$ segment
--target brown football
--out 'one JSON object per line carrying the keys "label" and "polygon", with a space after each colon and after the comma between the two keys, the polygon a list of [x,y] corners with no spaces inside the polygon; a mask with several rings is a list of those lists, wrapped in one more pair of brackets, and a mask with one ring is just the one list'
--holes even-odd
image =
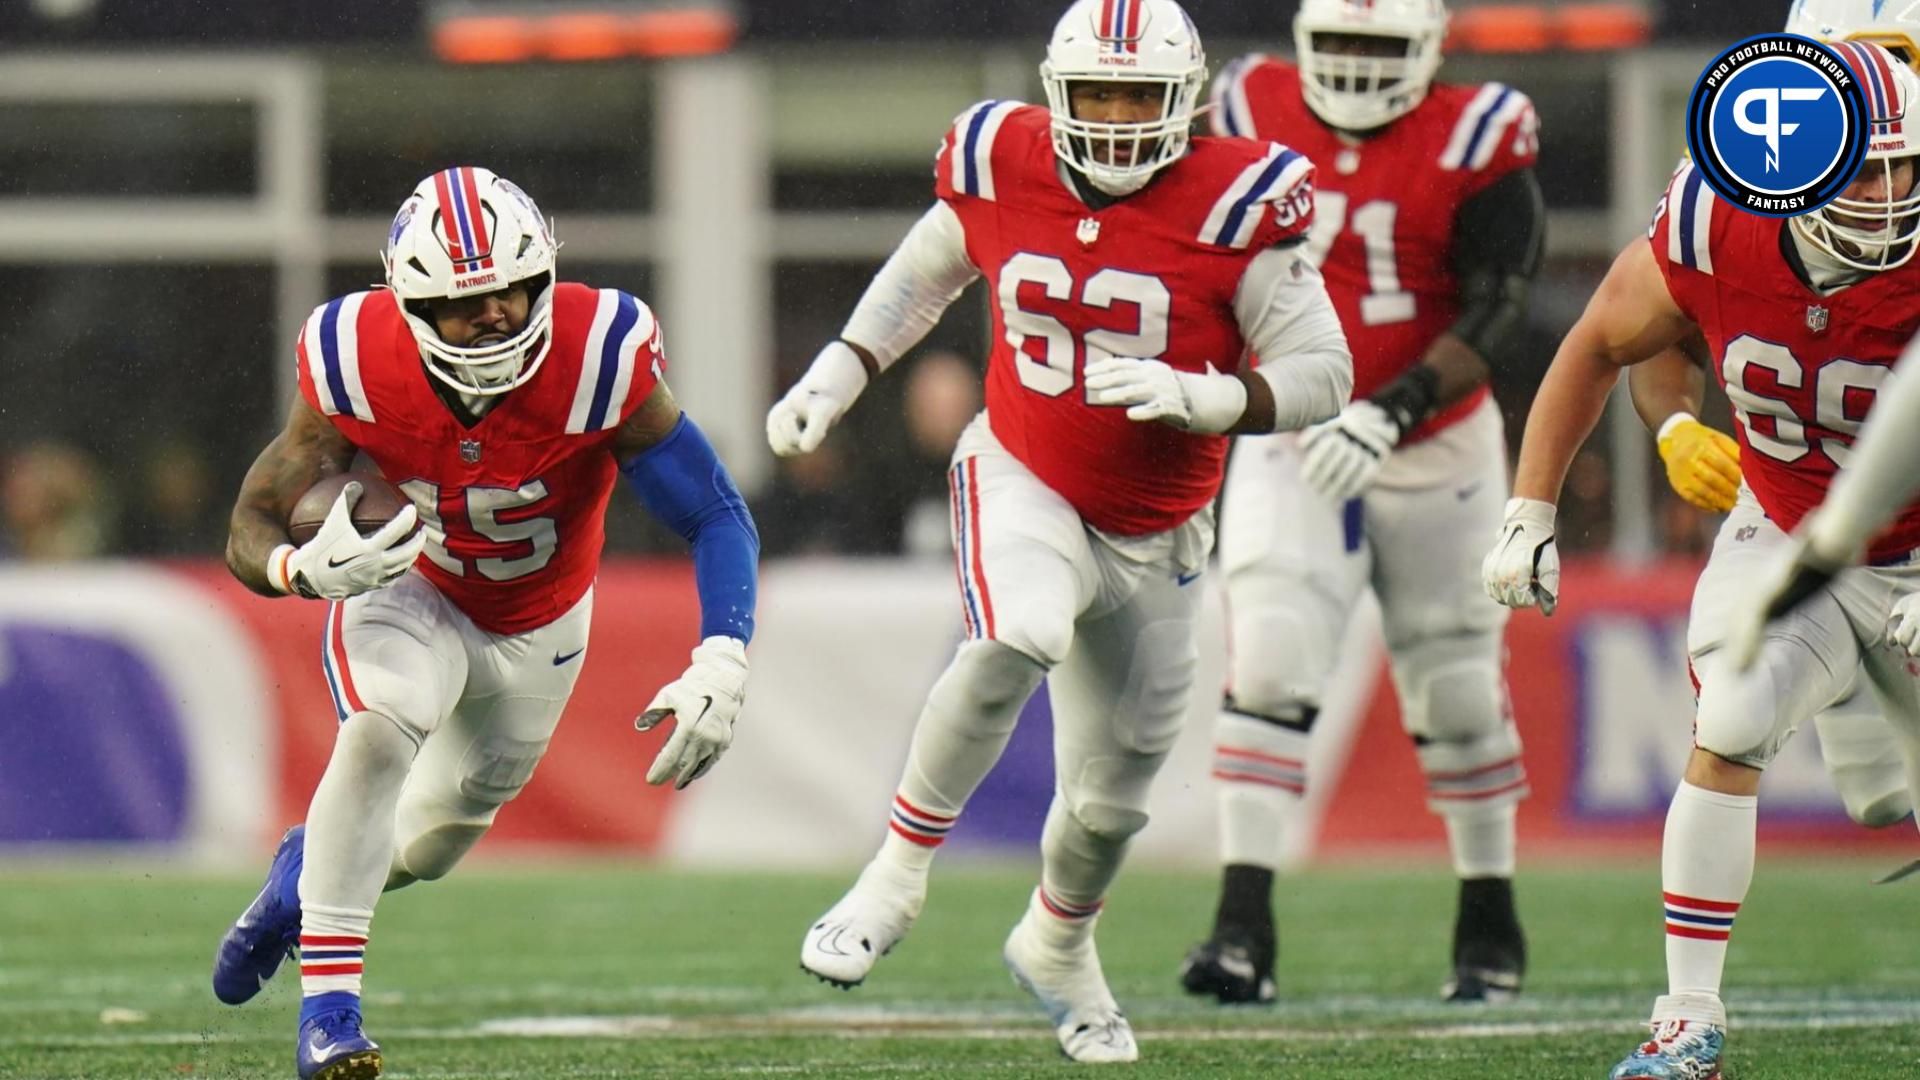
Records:
{"label": "brown football", "polygon": [[305,544],[316,534],[347,482],[358,482],[364,489],[351,514],[355,527],[364,536],[384,526],[409,503],[407,497],[381,476],[364,472],[348,472],[327,477],[314,484],[300,497],[289,516],[288,533],[294,544]]}

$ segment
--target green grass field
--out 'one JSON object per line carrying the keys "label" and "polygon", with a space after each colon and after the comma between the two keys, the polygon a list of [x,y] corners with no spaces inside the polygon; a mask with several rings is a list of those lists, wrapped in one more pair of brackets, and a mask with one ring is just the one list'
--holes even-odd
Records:
{"label": "green grass field", "polygon": [[[698,875],[626,866],[509,869],[493,863],[388,897],[375,924],[368,983],[369,1032],[384,1043],[391,1078],[576,1078],[733,1075],[1015,1077],[1070,1071],[1037,1009],[1007,980],[998,945],[1024,903],[1030,872],[943,865],[921,924],[863,987],[843,994],[802,975],[795,964],[801,931],[853,876]],[[1147,872],[1124,876],[1100,928],[1105,968],[1141,1039],[1143,1060],[1130,1077],[1600,1078],[1635,1039],[1636,1023],[1663,982],[1655,867],[1636,864],[1605,872],[1542,871],[1523,878],[1519,897],[1533,944],[1533,972],[1524,1002],[1497,1010],[1446,1008],[1436,1001],[1452,908],[1453,883],[1437,872],[1323,871],[1292,879],[1282,906],[1282,1001],[1275,1007],[1225,1010],[1183,997],[1172,972],[1211,914],[1209,880]],[[214,942],[258,885],[251,879],[13,868],[0,871],[0,1078],[289,1077],[298,971],[289,966],[263,996],[239,1010],[215,1003],[206,981]],[[1735,1019],[1728,1076],[1744,1080],[1920,1076],[1920,943],[1913,918],[1920,886],[1869,887],[1875,865],[1764,863],[1736,935],[1729,975]]]}

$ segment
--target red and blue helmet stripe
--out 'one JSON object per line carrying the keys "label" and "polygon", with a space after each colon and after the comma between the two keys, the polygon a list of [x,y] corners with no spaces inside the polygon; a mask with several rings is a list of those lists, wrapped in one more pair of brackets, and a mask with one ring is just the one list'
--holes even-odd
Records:
{"label": "red and blue helmet stripe", "polygon": [[470,167],[457,167],[436,173],[433,178],[449,256],[453,260],[455,272],[464,274],[492,268],[491,239],[478,190],[474,169]]}
{"label": "red and blue helmet stripe", "polygon": [[1139,41],[1144,33],[1144,0],[1103,0],[1096,36],[1116,52],[1137,53]]}
{"label": "red and blue helmet stripe", "polygon": [[1888,52],[1877,46],[1856,42],[1839,42],[1829,45],[1848,65],[1860,81],[1872,121],[1874,136],[1895,136],[1904,134],[1904,103],[1900,100],[1898,87]]}

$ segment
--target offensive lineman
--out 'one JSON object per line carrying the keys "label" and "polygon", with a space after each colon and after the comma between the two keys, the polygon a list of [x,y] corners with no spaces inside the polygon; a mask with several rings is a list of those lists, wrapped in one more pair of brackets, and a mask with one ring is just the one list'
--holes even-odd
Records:
{"label": "offensive lineman", "polygon": [[1722,653],[1755,579],[1791,541],[1786,533],[1818,502],[1849,450],[1874,393],[1920,324],[1920,272],[1911,265],[1920,207],[1914,180],[1920,141],[1900,120],[1920,97],[1920,78],[1880,45],[1834,44],[1875,105],[1866,166],[1832,205],[1786,222],[1740,212],[1717,198],[1689,161],[1676,172],[1645,245],[1636,242],[1621,254],[1558,353],[1534,403],[1506,521],[1482,568],[1488,592],[1508,606],[1554,608],[1560,583],[1552,505],[1576,448],[1596,422],[1619,370],[1703,332],[1737,418],[1746,482],[1696,589],[1687,646],[1699,684],[1694,750],[1666,821],[1662,865],[1669,988],[1654,1004],[1650,1037],[1612,1069],[1613,1080],[1708,1080],[1720,1076],[1727,1020],[1720,992],[1727,942],[1754,870],[1756,795],[1761,771],[1800,723],[1844,694],[1862,663],[1890,723],[1920,730],[1920,690],[1905,650],[1880,647],[1892,616],[1912,603],[1920,508],[1911,505],[1868,551],[1876,567],[1842,576],[1761,646],[1759,671],[1740,672]]}
{"label": "offensive lineman", "polygon": [[[363,1080],[381,1074],[381,1049],[361,1031],[360,987],[373,907],[381,892],[448,874],[532,776],[583,666],[606,507],[617,474],[625,476],[649,511],[691,542],[702,611],[702,638],[684,675],[660,691],[636,724],[644,731],[672,714],[677,725],[646,778],[683,787],[709,770],[728,746],[743,697],[756,591],[757,532],[724,466],[665,386],[661,328],[646,305],[626,293],[557,280],[550,226],[523,190],[486,170],[462,166],[424,179],[398,211],[384,253],[386,288],[347,295],[314,311],[297,346],[300,393],[284,429],[248,471],[233,514],[227,557],[234,575],[256,593],[331,600],[323,664],[342,726],[305,821],[282,840],[263,890],[221,941],[213,974],[215,994],[230,1005],[249,1000],[297,946],[303,991],[296,1059],[301,1080]],[[285,526],[294,503],[317,479],[346,470],[361,451],[412,500],[386,527],[363,539],[349,518],[361,486],[348,483],[314,539],[291,545]]]}
{"label": "offensive lineman", "polygon": [[[1635,407],[1656,437],[1671,485],[1689,503],[1713,513],[1726,513],[1733,508],[1741,479],[1737,443],[1697,421],[1704,395],[1704,375],[1690,364],[1670,364],[1663,359],[1630,368],[1628,376]],[[1907,761],[1893,731],[1887,725],[1863,672],[1854,679],[1852,689],[1813,716],[1822,759],[1850,818],[1866,827],[1885,828],[1907,819],[1913,808]],[[1874,0],[1795,0],[1785,30],[1828,42],[1851,40],[1882,44],[1911,67],[1920,64],[1920,13],[1909,7],[1888,8]]]}
{"label": "offensive lineman", "polygon": [[939,149],[935,203],[879,273],[842,332],[768,416],[770,444],[781,455],[810,452],[868,383],[918,341],[969,282],[986,277],[996,333],[987,376],[987,408],[961,439],[949,479],[966,640],[933,688],[918,723],[883,845],[850,891],[806,932],[801,966],[832,984],[855,986],[904,935],[922,907],[934,852],[1004,748],[1023,703],[1048,674],[1055,724],[1057,790],[1044,828],[1042,878],[1002,953],[1015,978],[1042,1001],[1068,1057],[1093,1063],[1136,1060],[1136,1042],[1103,977],[1091,933],[1130,837],[1146,824],[1147,787],[1179,734],[1196,661],[1194,580],[1206,564],[1228,433],[1294,430],[1335,415],[1351,391],[1352,365],[1335,311],[1303,247],[1313,212],[1313,164],[1281,144],[1188,136],[1207,71],[1197,31],[1175,0],[1076,0],[1056,26],[1041,71],[1049,108],[985,101],[962,114]]}
{"label": "offensive lineman", "polygon": [[1283,837],[1300,812],[1310,735],[1351,614],[1363,588],[1377,593],[1405,727],[1427,781],[1427,804],[1444,822],[1460,887],[1446,999],[1497,1002],[1518,992],[1527,954],[1513,899],[1516,809],[1527,785],[1502,671],[1505,610],[1482,595],[1477,573],[1483,535],[1497,524],[1508,481],[1503,423],[1486,385],[1492,368],[1517,369],[1526,294],[1542,258],[1546,210],[1533,171],[1538,122],[1527,96],[1500,83],[1464,87],[1434,83],[1449,16],[1441,0],[1306,0],[1294,23],[1298,65],[1254,54],[1228,66],[1215,84],[1213,120],[1217,133],[1286,139],[1320,165],[1317,215],[1310,247],[1353,344],[1357,398],[1336,418],[1304,433],[1241,439],[1226,488],[1221,540],[1233,642],[1228,690],[1216,726],[1213,775],[1218,783],[1223,881],[1212,935],[1188,955],[1180,975],[1187,990],[1232,1002],[1272,1000],[1276,947],[1271,888]]}

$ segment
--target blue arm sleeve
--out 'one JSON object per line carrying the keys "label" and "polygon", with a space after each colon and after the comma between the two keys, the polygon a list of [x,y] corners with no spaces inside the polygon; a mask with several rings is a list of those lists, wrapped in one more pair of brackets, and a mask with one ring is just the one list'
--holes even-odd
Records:
{"label": "blue arm sleeve", "polygon": [[620,467],[646,510],[690,542],[702,614],[701,637],[726,636],[749,642],[753,634],[760,542],[756,527],[735,484],[701,429],[684,413],[666,438]]}

